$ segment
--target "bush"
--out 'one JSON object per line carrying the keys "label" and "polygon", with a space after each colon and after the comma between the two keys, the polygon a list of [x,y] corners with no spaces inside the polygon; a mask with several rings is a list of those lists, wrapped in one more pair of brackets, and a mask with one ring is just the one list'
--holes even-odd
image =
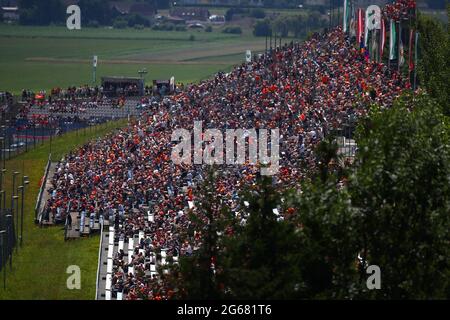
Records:
{"label": "bush", "polygon": [[269,21],[266,19],[267,20],[259,21],[255,24],[253,32],[254,36],[259,37],[270,36],[272,33],[272,29]]}
{"label": "bush", "polygon": [[113,25],[114,29],[123,29],[127,28],[128,24],[128,22],[124,20],[115,20]]}
{"label": "bush", "polygon": [[91,20],[93,21],[89,21],[87,25],[88,27],[93,28],[99,28],[100,25],[98,21],[96,20]]}
{"label": "bush", "polygon": [[175,26],[175,31],[186,31],[186,29],[187,31],[186,26]]}
{"label": "bush", "polygon": [[133,27],[136,25],[142,25],[145,27],[149,27],[150,25],[150,24],[149,20],[145,18],[138,14],[133,14],[131,15],[127,15],[127,16],[123,18],[128,21],[128,25],[129,27]]}
{"label": "bush", "polygon": [[168,31],[173,31],[175,28],[174,24],[170,23],[165,23],[167,24],[163,24],[163,30]]}
{"label": "bush", "polygon": [[189,38],[190,41],[195,41],[195,36],[194,35],[190,35]]}
{"label": "bush", "polygon": [[237,26],[230,26],[225,28],[224,28],[222,32],[224,33],[235,34],[242,34],[242,30],[241,27]]}
{"label": "bush", "polygon": [[233,17],[233,15],[238,14],[247,15],[249,14],[249,10],[248,9],[238,8],[231,8],[227,10],[225,14],[225,20],[229,22],[230,21],[232,21]]}
{"label": "bush", "polygon": [[266,17],[265,11],[263,9],[257,8],[256,9],[252,9],[250,12],[250,16],[257,19],[262,19]]}
{"label": "bush", "polygon": [[212,26],[208,26],[205,28],[205,32],[212,32],[213,28],[212,30]]}
{"label": "bush", "polygon": [[134,25],[134,28],[137,30],[142,30],[146,27],[143,26],[145,25],[138,24]]}

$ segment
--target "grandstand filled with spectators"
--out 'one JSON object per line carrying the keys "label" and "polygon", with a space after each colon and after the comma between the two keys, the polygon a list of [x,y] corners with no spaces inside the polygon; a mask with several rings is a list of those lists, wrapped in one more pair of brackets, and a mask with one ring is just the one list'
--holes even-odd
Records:
{"label": "grandstand filled with spectators", "polygon": [[[202,230],[195,230],[194,236],[189,237],[186,232],[191,225],[187,212],[191,210],[201,219],[206,219],[198,209],[196,190],[207,175],[207,165],[175,165],[170,159],[172,148],[171,133],[178,128],[193,130],[194,121],[203,121],[204,128],[225,129],[280,128],[280,172],[274,178],[275,188],[282,189],[297,186],[318,164],[313,151],[319,142],[331,132],[367,113],[372,102],[388,109],[406,86],[400,75],[383,64],[367,60],[339,27],[326,33],[318,34],[301,44],[293,43],[263,55],[257,60],[237,67],[227,74],[219,73],[211,79],[189,87],[175,95],[154,102],[137,122],[101,140],[95,141],[71,153],[57,164],[44,213],[45,217],[63,220],[71,212],[80,212],[86,217],[107,219],[113,228],[113,241],[120,244],[114,256],[109,286],[113,296],[128,299],[171,299],[175,291],[158,274],[158,268],[172,261],[177,262],[179,256],[192,254],[202,242]],[[247,164],[240,166],[219,166],[221,174],[216,182],[216,190],[233,211],[238,212],[240,191],[244,186],[253,184],[260,168]],[[71,111],[70,104],[61,104],[58,99],[54,108]],[[280,212],[280,220],[290,213]],[[87,103],[84,108],[96,108]]]}

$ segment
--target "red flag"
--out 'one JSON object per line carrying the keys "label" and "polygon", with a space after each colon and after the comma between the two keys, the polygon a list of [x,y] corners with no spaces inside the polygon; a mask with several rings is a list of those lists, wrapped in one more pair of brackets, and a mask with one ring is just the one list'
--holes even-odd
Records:
{"label": "red flag", "polygon": [[383,56],[386,39],[386,30],[385,21],[382,17],[381,22],[381,37],[380,60],[382,60]]}
{"label": "red flag", "polygon": [[364,27],[364,16],[363,9],[359,8],[358,11],[358,15],[357,32],[357,38],[358,44],[360,44],[362,40],[363,33]]}
{"label": "red flag", "polygon": [[410,30],[409,45],[409,72],[411,72],[414,68],[414,62],[412,56],[413,48],[414,34],[414,30],[412,29]]}

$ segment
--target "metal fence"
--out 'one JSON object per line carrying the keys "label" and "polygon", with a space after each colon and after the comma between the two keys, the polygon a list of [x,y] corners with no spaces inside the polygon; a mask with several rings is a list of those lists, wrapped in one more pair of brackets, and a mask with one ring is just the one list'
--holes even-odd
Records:
{"label": "metal fence", "polygon": [[10,209],[0,210],[0,270],[3,274],[3,283],[4,289],[6,286],[6,271],[8,264],[12,267],[13,252],[14,248],[17,243],[17,234],[15,231],[14,218]]}
{"label": "metal fence", "polygon": [[337,153],[345,158],[354,158],[357,151],[357,147],[356,143],[354,139],[354,135],[356,128],[356,122],[348,122],[332,133],[336,138],[337,143],[339,148]]}
{"label": "metal fence", "polygon": [[14,114],[9,114],[1,119],[0,134],[0,160],[4,162],[15,157],[20,154],[41,146],[47,141],[51,142],[56,137],[65,133],[73,131],[80,132],[80,134],[86,133],[86,130],[90,130],[93,126],[106,123],[111,118],[93,118],[89,119],[69,118],[61,118],[50,124],[46,125],[33,123],[25,119],[14,119]]}
{"label": "metal fence", "polygon": [[51,154],[49,154],[49,156],[45,171],[44,177],[41,184],[39,192],[37,198],[35,209],[35,223],[37,223],[41,224],[42,216],[42,212],[40,212],[41,203],[42,201],[43,195],[45,191],[45,188],[49,173],[49,171],[51,164]]}

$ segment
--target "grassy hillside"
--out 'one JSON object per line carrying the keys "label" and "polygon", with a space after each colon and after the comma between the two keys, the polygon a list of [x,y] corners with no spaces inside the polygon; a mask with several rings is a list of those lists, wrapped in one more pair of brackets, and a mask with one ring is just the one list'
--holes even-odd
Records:
{"label": "grassy hillside", "polygon": [[[99,236],[72,241],[64,242],[64,233],[61,227],[55,227],[42,229],[34,224],[34,211],[35,203],[39,189],[39,182],[44,173],[44,169],[47,162],[50,146],[48,142],[43,145],[6,163],[7,172],[6,183],[7,199],[11,198],[11,172],[16,170],[20,172],[20,177],[24,174],[29,176],[30,184],[27,189],[25,199],[24,244],[13,257],[13,270],[7,269],[7,289],[3,291],[3,271],[0,277],[0,300],[5,299],[94,299],[98,256]],[[52,154],[54,160],[60,159],[66,153],[92,139],[103,136],[116,128],[126,125],[126,120],[120,120],[88,129],[70,133],[52,140]],[[69,265],[78,265],[81,269],[81,277],[82,289],[71,291],[66,288],[67,275],[66,270]]]}

